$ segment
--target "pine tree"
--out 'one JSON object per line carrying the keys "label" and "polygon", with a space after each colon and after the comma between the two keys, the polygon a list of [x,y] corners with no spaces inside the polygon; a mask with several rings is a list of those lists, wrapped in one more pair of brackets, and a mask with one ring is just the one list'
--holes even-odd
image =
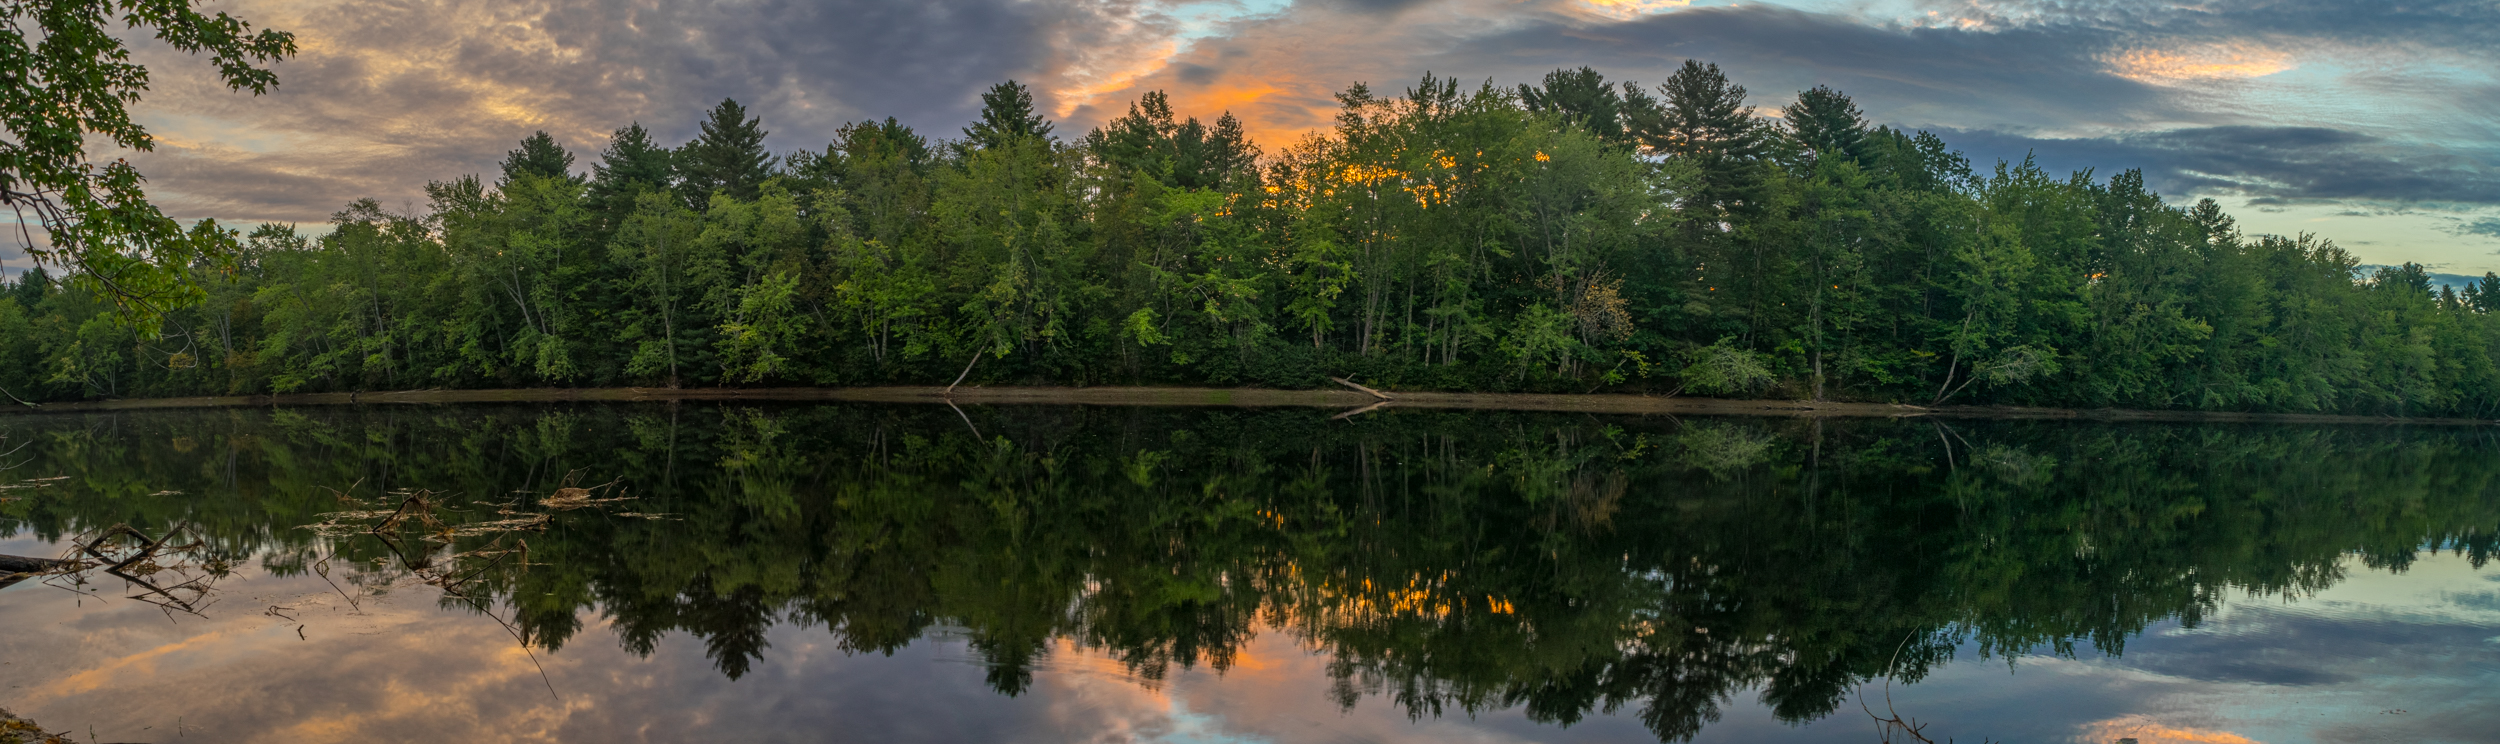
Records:
{"label": "pine tree", "polygon": [[[1541,86],[1519,85],[1518,91],[1522,105],[1529,111],[1555,114],[1610,144],[1621,145],[1635,144],[1625,92],[1638,94],[1637,86],[1627,83],[1622,89],[1609,85],[1601,74],[1588,66],[1576,70],[1556,70],[1545,75]],[[1640,100],[1652,100],[1641,94]]]}
{"label": "pine tree", "polygon": [[42,266],[36,265],[25,270],[18,277],[11,291],[21,306],[31,310],[50,293],[52,286],[51,278]]}
{"label": "pine tree", "polygon": [[1169,186],[1186,189],[1211,188],[1248,169],[1258,156],[1238,121],[1227,111],[1211,129],[1193,118],[1178,121],[1164,92],[1153,90],[1131,105],[1129,113],[1089,132],[1083,143],[1096,161],[1127,171],[1147,174]]}
{"label": "pine tree", "polygon": [[571,173],[574,156],[554,140],[551,135],[542,130],[522,140],[520,149],[509,151],[500,167],[504,177],[498,182],[499,189],[526,175],[542,178],[566,179],[580,182],[580,178]]}
{"label": "pine tree", "polygon": [[716,191],[741,199],[753,199],[758,196],[761,184],[772,175],[776,159],[765,151],[764,138],[768,133],[760,128],[760,118],[748,118],[746,110],[734,100],[725,98],[700,125],[700,135],[681,149],[676,156],[680,190],[691,205],[701,208]]}
{"label": "pine tree", "polygon": [[1868,127],[1860,111],[1848,96],[1827,86],[1818,86],[1800,93],[1797,102],[1783,109],[1783,116],[1787,122],[1789,134],[1810,157],[1824,153],[1837,154],[1862,165],[1868,164],[1870,154],[1867,147]]}
{"label": "pine tree", "polygon": [[1696,226],[1719,223],[1732,213],[1748,212],[1758,204],[1762,177],[1760,162],[1766,150],[1762,134],[1763,126],[1745,103],[1746,89],[1729,81],[1717,65],[1689,60],[1658,89],[1664,98],[1654,116],[1645,116],[1639,134],[1642,144],[1655,153],[1691,159],[1701,176],[1689,203],[1702,212]]}
{"label": "pine tree", "polygon": [[979,120],[964,129],[965,143],[975,149],[991,149],[1019,138],[1030,137],[1048,138],[1054,126],[1035,113],[1031,90],[1013,80],[1008,80],[992,87],[981,96],[983,104]]}
{"label": "pine tree", "polygon": [[1215,125],[1207,131],[1203,144],[1192,149],[1194,155],[1191,159],[1196,165],[1202,187],[1212,187],[1235,175],[1252,171],[1260,152],[1251,141],[1237,118],[1227,111],[1220,115]]}
{"label": "pine tree", "polygon": [[652,140],[647,130],[636,123],[615,131],[609,143],[601,152],[601,162],[594,166],[587,199],[614,224],[632,211],[637,195],[646,191],[666,189],[672,184],[675,153]]}

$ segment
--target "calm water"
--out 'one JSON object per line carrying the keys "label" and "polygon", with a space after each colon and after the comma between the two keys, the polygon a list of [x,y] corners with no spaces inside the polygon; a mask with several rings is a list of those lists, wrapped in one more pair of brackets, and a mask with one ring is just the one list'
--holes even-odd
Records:
{"label": "calm water", "polygon": [[0,555],[56,556],[118,524],[134,529],[96,545],[118,559],[163,542],[117,577],[95,570],[0,588],[0,705],[85,741],[180,742],[468,741],[1877,742],[1877,715],[1918,721],[1936,742],[2500,741],[2500,458],[2493,429],[1636,418],[1388,410],[1341,422],[1325,411],[988,408],[659,405],[263,409],[0,417]]}

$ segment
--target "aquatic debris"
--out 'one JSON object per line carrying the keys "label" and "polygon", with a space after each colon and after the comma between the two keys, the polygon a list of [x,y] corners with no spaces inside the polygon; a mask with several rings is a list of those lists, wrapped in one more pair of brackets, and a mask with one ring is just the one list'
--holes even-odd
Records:
{"label": "aquatic debris", "polygon": [[209,604],[216,582],[232,573],[234,564],[193,533],[189,522],[181,522],[154,537],[125,523],[72,538],[70,548],[43,573],[47,584],[82,593],[96,570],[120,580],[139,592],[127,598],[154,604],[169,614],[175,610],[198,616]]}
{"label": "aquatic debris", "polygon": [[47,487],[61,481],[67,480],[70,476],[54,476],[52,477],[22,480],[14,483],[0,484],[0,491],[36,489]]}
{"label": "aquatic debris", "polygon": [[[73,565],[54,559],[37,558],[7,555],[0,555],[0,588],[4,588],[34,577],[48,574],[73,567]],[[1,504],[7,500],[0,500]]]}
{"label": "aquatic debris", "polygon": [[15,716],[4,709],[0,709],[0,744],[72,744],[72,740],[65,738],[67,731],[57,734],[46,731],[34,722]]}
{"label": "aquatic debris", "polygon": [[[1904,638],[1896,648],[1884,671],[1882,692],[1888,715],[1877,715],[1865,701],[1862,686],[1857,694],[1861,707],[1877,726],[1880,744],[1939,744],[1924,732],[1933,722],[1920,723],[1914,717],[1904,718],[1895,708],[1890,689],[1900,654],[1917,635],[1913,634]],[[1982,738],[1982,744],[1996,744],[1993,740]],[[1944,744],[1953,744],[1953,738],[1947,738]]]}
{"label": "aquatic debris", "polygon": [[621,478],[605,484],[585,488],[576,486],[583,472],[576,470],[569,472],[554,494],[539,500],[538,504],[542,509],[569,510],[599,504],[630,500],[630,497],[618,496],[598,498],[601,491],[614,491],[621,494]]}

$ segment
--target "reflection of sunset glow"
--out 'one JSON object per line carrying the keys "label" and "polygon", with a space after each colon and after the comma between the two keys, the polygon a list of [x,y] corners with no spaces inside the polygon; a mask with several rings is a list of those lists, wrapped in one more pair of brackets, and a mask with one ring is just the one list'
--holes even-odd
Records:
{"label": "reflection of sunset glow", "polygon": [[2080,739],[2092,741],[2114,741],[2122,739],[2132,739],[2144,744],[2259,744],[2254,740],[2231,732],[2180,726],[2167,726],[2143,715],[2131,715],[2087,724]]}
{"label": "reflection of sunset glow", "polygon": [[2237,79],[2260,77],[2293,69],[2295,65],[2290,54],[2258,45],[2245,43],[2203,45],[2166,49],[2136,49],[2110,55],[2104,59],[2113,73],[2136,81],[2156,84],[2200,80]]}
{"label": "reflection of sunset glow", "polygon": [[1639,17],[1689,5],[1692,0],[1582,0],[1589,8],[1597,14],[1621,20],[1631,20]]}

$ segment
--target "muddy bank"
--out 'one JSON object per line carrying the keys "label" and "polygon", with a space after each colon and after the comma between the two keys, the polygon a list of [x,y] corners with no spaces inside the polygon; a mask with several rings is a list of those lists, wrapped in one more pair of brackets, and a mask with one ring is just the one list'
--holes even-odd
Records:
{"label": "muddy bank", "polygon": [[2436,419],[2375,416],[1963,406],[1927,407],[1877,403],[1746,400],[1606,394],[1582,395],[1387,391],[1388,401],[1354,390],[1301,390],[1150,387],[965,387],[947,395],[941,387],[871,387],[863,388],[703,388],[693,389],[631,388],[444,390],[139,399],[50,404],[35,408],[1,405],[9,414],[174,408],[378,404],[525,403],[635,401],[821,401],[977,405],[1072,405],[1226,407],[1300,407],[1349,410],[1398,408],[1549,411],[1615,414],[1738,415],[1805,417],[1912,417],[2054,419],[2113,421],[2369,424],[2487,425],[2500,422],[2478,419]]}

